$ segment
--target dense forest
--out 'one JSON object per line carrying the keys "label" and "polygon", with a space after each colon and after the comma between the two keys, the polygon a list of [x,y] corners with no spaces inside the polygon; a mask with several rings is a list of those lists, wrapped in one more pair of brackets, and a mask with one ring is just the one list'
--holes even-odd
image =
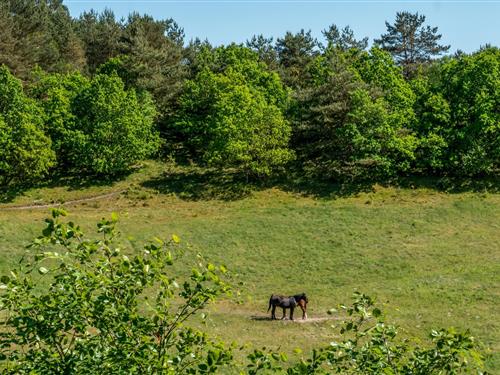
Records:
{"label": "dense forest", "polygon": [[250,178],[268,177],[292,170],[306,177],[336,181],[359,179],[375,180],[407,175],[440,176],[481,176],[498,174],[500,163],[500,48],[483,45],[470,55],[459,51],[449,55],[450,46],[440,44],[439,28],[426,25],[425,16],[406,12],[396,13],[394,24],[386,22],[387,31],[368,48],[368,38],[357,38],[349,25],[343,28],[333,25],[323,31],[324,40],[316,40],[309,31],[289,32],[275,40],[258,34],[243,44],[213,46],[207,41],[185,39],[183,29],[172,19],[158,20],[151,16],[132,13],[125,19],[119,19],[109,10],[100,13],[89,11],[73,19],[61,0],[8,0],[0,3],[0,185],[7,187],[32,184],[48,177],[86,174],[99,178],[120,174],[141,160],[149,158],[170,158],[216,168],[234,168]]}

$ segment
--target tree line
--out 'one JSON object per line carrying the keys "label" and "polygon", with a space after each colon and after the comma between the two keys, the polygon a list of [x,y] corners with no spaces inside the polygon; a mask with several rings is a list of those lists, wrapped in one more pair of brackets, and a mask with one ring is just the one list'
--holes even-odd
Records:
{"label": "tree line", "polygon": [[387,31],[368,48],[368,38],[357,39],[351,28],[332,25],[323,32],[324,40],[318,41],[309,31],[289,32],[275,40],[258,34],[243,44],[216,46],[198,39],[186,42],[183,30],[173,19],[157,20],[151,16],[132,13],[125,19],[117,19],[110,10],[86,12],[73,19],[61,0],[8,0],[0,4],[0,129],[0,184],[4,186],[32,183],[49,175],[77,175],[108,176],[124,172],[137,162],[146,158],[171,156],[179,160],[190,160],[204,166],[236,169],[250,177],[270,176],[286,169],[314,178],[339,180],[352,179],[377,179],[405,175],[431,175],[480,176],[498,173],[500,162],[500,49],[486,45],[470,55],[460,51],[448,56],[449,46],[440,44],[438,29],[425,24],[425,15],[397,12],[394,23],[386,22]]}

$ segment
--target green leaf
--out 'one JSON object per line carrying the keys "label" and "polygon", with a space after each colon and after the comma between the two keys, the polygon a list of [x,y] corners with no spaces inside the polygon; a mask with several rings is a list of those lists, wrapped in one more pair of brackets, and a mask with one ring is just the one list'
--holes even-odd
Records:
{"label": "green leaf", "polygon": [[164,243],[164,241],[157,237],[153,237],[153,238],[158,244],[163,245]]}
{"label": "green leaf", "polygon": [[203,372],[207,372],[208,368],[207,364],[203,363],[202,363],[198,365],[198,368]]}

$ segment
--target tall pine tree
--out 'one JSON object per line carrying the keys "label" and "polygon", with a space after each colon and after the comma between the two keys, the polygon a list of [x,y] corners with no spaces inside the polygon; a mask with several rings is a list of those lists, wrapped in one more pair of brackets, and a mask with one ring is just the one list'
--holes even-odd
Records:
{"label": "tall pine tree", "polygon": [[335,48],[339,48],[342,50],[346,50],[354,48],[361,50],[365,50],[368,45],[368,37],[364,37],[362,40],[357,40],[354,35],[354,31],[348,26],[346,26],[341,30],[333,23],[328,29],[322,31],[322,33],[326,39],[327,43],[327,48],[333,47]]}
{"label": "tall pine tree", "polygon": [[37,1],[17,0],[7,0],[0,2],[0,28],[1,32],[0,51],[0,64],[5,63],[18,76],[24,79],[28,78],[31,71],[37,65],[48,72],[61,71],[69,71],[83,68],[85,61],[81,43],[73,29],[73,23],[68,10],[63,4],[61,0],[41,0]]}
{"label": "tall pine tree", "polygon": [[287,32],[283,38],[278,38],[276,44],[276,49],[280,66],[280,71],[282,78],[286,85],[295,89],[303,86],[307,79],[307,67],[319,53],[318,49],[319,45],[318,41],[312,36],[310,30],[306,32],[302,29],[301,31],[295,34]]}
{"label": "tall pine tree", "polygon": [[438,44],[442,36],[438,31],[437,27],[424,26],[426,17],[417,13],[413,14],[405,11],[397,13],[395,23],[392,25],[386,21],[387,33],[382,35],[380,39],[375,39],[375,44],[392,54],[398,64],[402,65],[405,76],[409,78],[413,75],[418,65],[430,60],[433,56],[437,56],[449,50],[450,46]]}

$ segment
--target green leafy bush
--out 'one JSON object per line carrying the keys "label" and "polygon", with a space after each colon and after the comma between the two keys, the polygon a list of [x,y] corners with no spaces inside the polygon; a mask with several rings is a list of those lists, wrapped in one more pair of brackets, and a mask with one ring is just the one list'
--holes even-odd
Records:
{"label": "green leafy bush", "polygon": [[159,138],[154,125],[156,110],[149,94],[145,93],[137,95],[134,90],[126,90],[122,81],[116,74],[106,75],[101,73],[90,80],[77,73],[64,75],[40,75],[38,81],[31,90],[33,96],[39,100],[44,109],[47,132],[52,137],[60,169],[64,171],[77,171],[100,175],[115,174],[125,171],[134,163],[151,156],[159,148]]}
{"label": "green leafy bush", "polygon": [[44,176],[54,164],[55,159],[50,140],[43,132],[42,112],[33,101],[26,97],[20,80],[16,79],[5,66],[0,66],[0,186],[6,186],[12,183],[22,183],[31,182]]}
{"label": "green leafy bush", "polygon": [[220,366],[231,360],[231,353],[220,344],[210,341],[205,334],[185,325],[185,321],[216,297],[229,291],[229,287],[224,281],[225,268],[203,263],[201,258],[189,276],[175,278],[171,268],[179,251],[175,249],[179,239],[176,235],[167,240],[156,239],[135,256],[119,244],[116,217],[98,222],[99,239],[88,239],[75,223],[59,221],[66,213],[61,210],[53,210],[42,235],[31,244],[29,255],[21,261],[20,268],[1,278],[0,304],[2,323],[0,330],[0,365],[3,374],[80,374],[84,373],[107,374],[135,373],[152,374],[212,373]]}
{"label": "green leafy bush", "polygon": [[[269,175],[275,169],[284,165],[293,157],[287,146],[290,135],[290,126],[283,116],[282,110],[286,103],[286,92],[283,88],[277,75],[267,71],[264,65],[258,62],[257,55],[244,47],[231,46],[226,48],[220,48],[211,58],[207,58],[206,67],[199,72],[194,79],[187,82],[180,100],[180,107],[175,126],[185,135],[186,143],[194,155],[207,165],[230,167],[237,167],[250,174],[261,175]],[[215,71],[208,69],[215,61],[223,62]]]}
{"label": "green leafy bush", "polygon": [[334,340],[326,347],[314,349],[310,357],[288,367],[282,365],[287,359],[275,353],[256,349],[250,356],[249,374],[256,374],[265,370],[269,372],[284,373],[291,375],[320,374],[369,374],[392,375],[401,374],[426,375],[475,373],[482,374],[482,358],[476,347],[473,337],[467,332],[461,333],[451,329],[433,330],[430,335],[430,344],[424,347],[399,336],[399,328],[385,322],[381,310],[374,306],[374,299],[361,293],[355,293],[353,305],[341,307],[349,317],[341,324],[338,336],[340,340]]}

